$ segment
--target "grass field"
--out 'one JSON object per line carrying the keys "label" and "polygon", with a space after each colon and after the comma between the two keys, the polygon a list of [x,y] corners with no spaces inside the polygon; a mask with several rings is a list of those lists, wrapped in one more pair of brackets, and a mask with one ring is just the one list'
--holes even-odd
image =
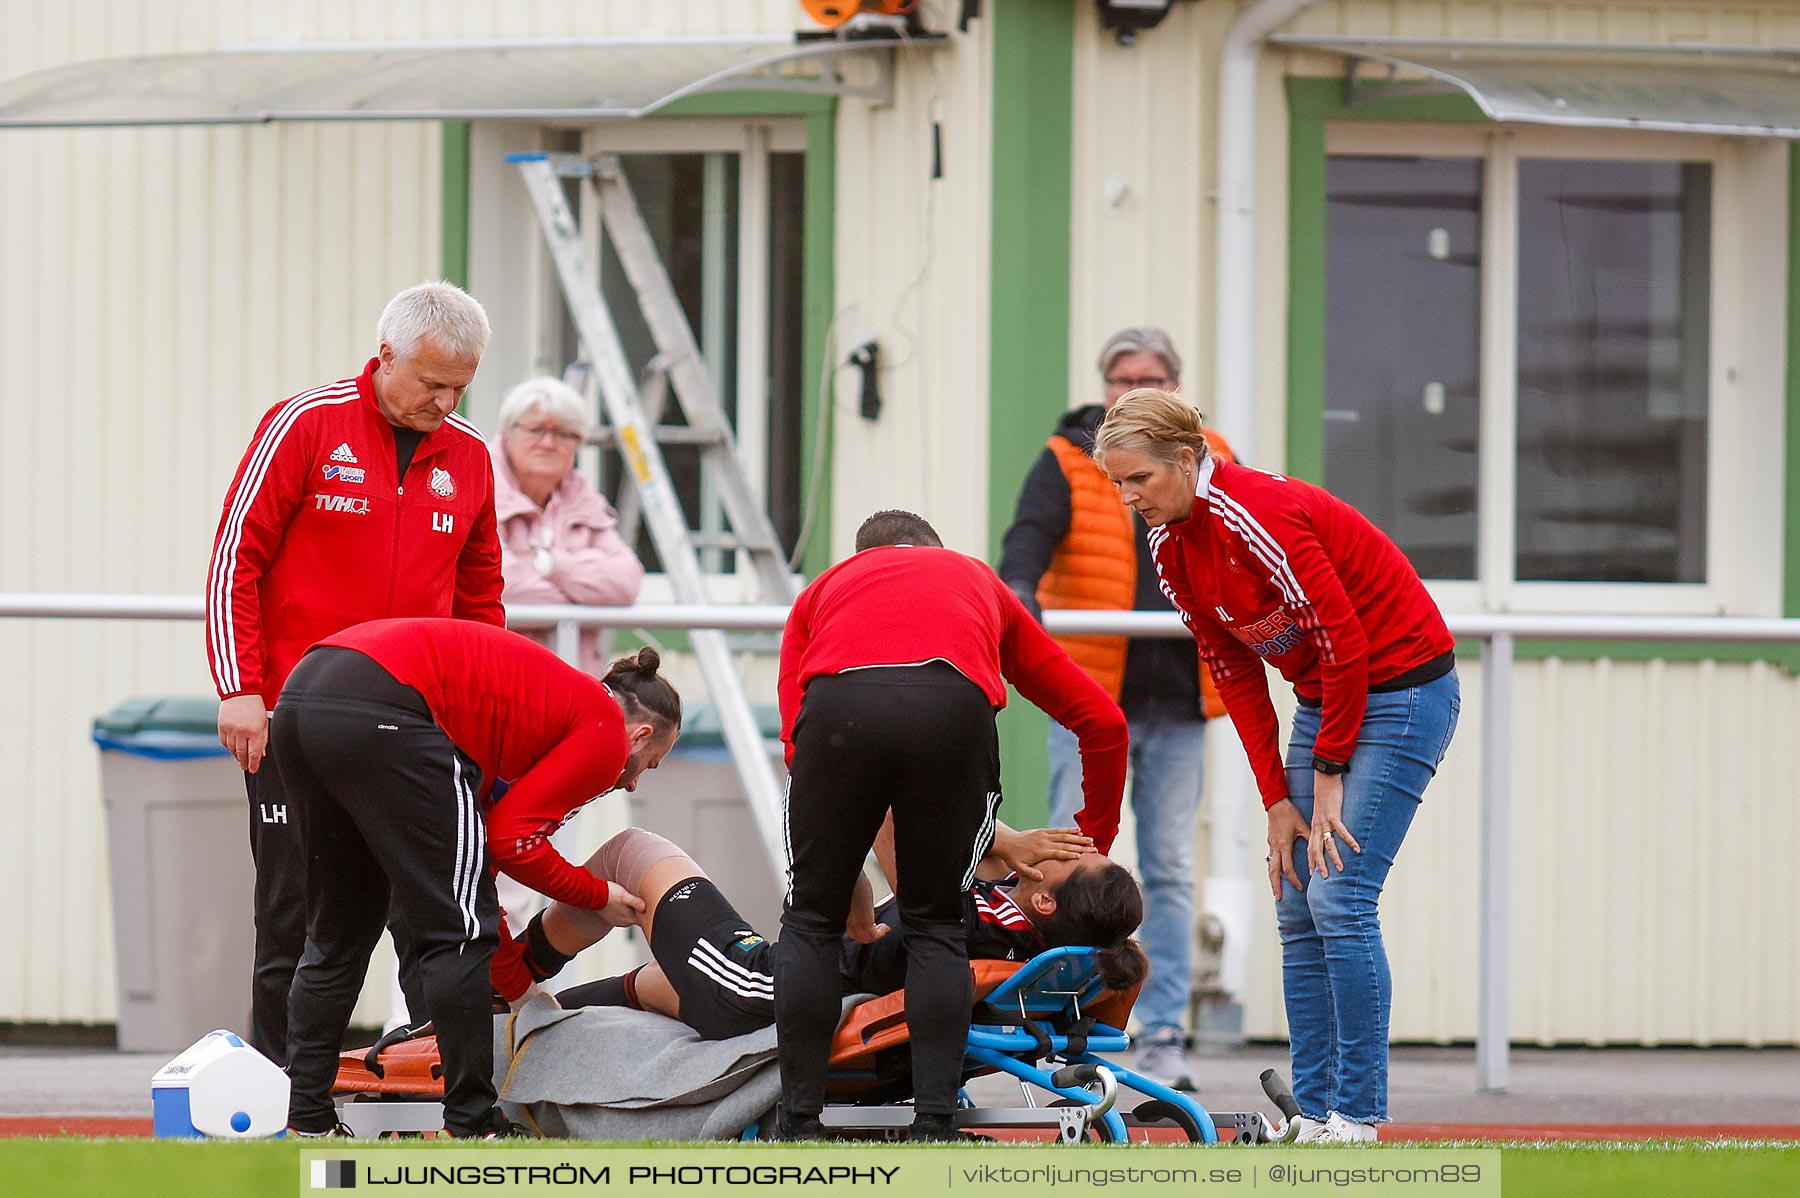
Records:
{"label": "grass field", "polygon": [[[271,1141],[240,1143],[66,1138],[0,1141],[0,1194],[49,1198],[211,1198],[215,1195],[291,1195],[299,1193],[298,1144]],[[1800,1144],[1678,1141],[1638,1143],[1597,1142],[1507,1146],[1502,1149],[1503,1194],[1563,1198],[1700,1198],[1800,1194]],[[1331,1150],[1334,1164],[1373,1162],[1404,1167],[1406,1154],[1460,1145],[1382,1145],[1367,1149],[1283,1149],[1282,1159],[1305,1164],[1301,1157]],[[1134,1150],[1128,1148],[1043,1146],[1059,1165],[1123,1163]],[[1196,1164],[1273,1159],[1270,1149],[1195,1149]],[[411,1146],[425,1155],[518,1149],[513,1141],[508,1145]],[[917,1150],[902,1146],[869,1145],[871,1154],[902,1154]],[[557,1142],[557,1148],[606,1149],[604,1144]]]}

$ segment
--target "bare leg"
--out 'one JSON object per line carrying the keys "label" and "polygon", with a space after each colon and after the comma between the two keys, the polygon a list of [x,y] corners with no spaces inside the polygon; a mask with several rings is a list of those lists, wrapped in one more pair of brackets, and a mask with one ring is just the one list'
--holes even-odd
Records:
{"label": "bare leg", "polygon": [[658,964],[652,961],[637,972],[635,994],[643,1009],[680,1020],[680,1008],[678,995]]}
{"label": "bare leg", "polygon": [[[585,863],[586,868],[597,876],[613,881],[644,900],[651,910],[671,884],[684,878],[705,875],[672,841],[639,828],[629,828],[605,842]],[[567,955],[574,955],[602,939],[614,926],[599,913],[555,901],[545,911],[542,928],[552,947]],[[658,867],[681,861],[690,871],[663,882],[660,890],[651,890],[668,872]]]}
{"label": "bare leg", "polygon": [[[688,880],[706,877],[705,873],[690,857],[679,855],[658,860],[637,879],[640,888],[636,891],[646,904],[646,910],[640,921],[649,940],[654,943],[653,919],[662,899],[674,887]],[[640,1008],[680,1020],[679,996],[659,964],[652,961],[636,971],[625,993],[631,996]],[[567,947],[558,937],[566,933],[569,925],[558,923],[559,912],[579,911],[554,902],[545,912],[543,922],[545,934],[560,951],[572,953],[585,945],[576,938],[569,942],[573,947]],[[598,1000],[584,996],[584,1001],[593,1002]],[[610,983],[594,983],[603,987]]]}

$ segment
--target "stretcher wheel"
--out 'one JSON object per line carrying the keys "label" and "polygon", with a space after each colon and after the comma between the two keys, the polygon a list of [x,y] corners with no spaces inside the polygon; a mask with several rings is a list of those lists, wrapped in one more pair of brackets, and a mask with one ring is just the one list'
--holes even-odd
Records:
{"label": "stretcher wheel", "polygon": [[1165,1121],[1173,1122],[1182,1129],[1190,1142],[1201,1142],[1204,1138],[1198,1123],[1188,1111],[1172,1103],[1156,1099],[1152,1099],[1137,1106],[1132,1113],[1135,1119],[1142,1124],[1157,1123]]}
{"label": "stretcher wheel", "polygon": [[[1079,1108],[1086,1107],[1093,1105],[1076,1099],[1060,1098],[1048,1104],[1052,1107]],[[1083,1138],[1087,1141],[1098,1142],[1104,1142],[1104,1136],[1100,1126],[1097,1122],[1088,1127]]]}

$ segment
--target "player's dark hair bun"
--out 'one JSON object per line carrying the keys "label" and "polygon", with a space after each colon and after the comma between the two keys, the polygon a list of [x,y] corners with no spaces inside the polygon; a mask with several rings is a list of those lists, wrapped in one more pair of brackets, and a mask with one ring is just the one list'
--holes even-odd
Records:
{"label": "player's dark hair bun", "polygon": [[658,673],[662,660],[659,650],[646,645],[630,655],[619,657],[612,662],[604,679],[605,684],[612,690],[629,717],[651,716],[666,726],[679,730],[682,719],[682,710],[679,696],[670,683]]}

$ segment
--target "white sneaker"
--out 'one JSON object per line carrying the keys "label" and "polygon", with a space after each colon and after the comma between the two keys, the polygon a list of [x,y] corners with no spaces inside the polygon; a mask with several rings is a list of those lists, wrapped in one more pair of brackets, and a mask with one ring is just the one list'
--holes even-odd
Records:
{"label": "white sneaker", "polygon": [[1368,1143],[1377,1142],[1377,1128],[1375,1124],[1350,1121],[1335,1112],[1330,1112],[1323,1133],[1316,1142],[1336,1144]]}
{"label": "white sneaker", "polygon": [[1195,1078],[1197,1074],[1187,1054],[1184,1035],[1179,1027],[1160,1028],[1141,1038],[1135,1071],[1151,1080],[1175,1090],[1192,1092],[1197,1089]]}
{"label": "white sneaker", "polygon": [[1320,1141],[1325,1134],[1328,1126],[1327,1122],[1313,1119],[1299,1114],[1291,1121],[1298,1131],[1290,1142],[1295,1143],[1311,1143]]}

